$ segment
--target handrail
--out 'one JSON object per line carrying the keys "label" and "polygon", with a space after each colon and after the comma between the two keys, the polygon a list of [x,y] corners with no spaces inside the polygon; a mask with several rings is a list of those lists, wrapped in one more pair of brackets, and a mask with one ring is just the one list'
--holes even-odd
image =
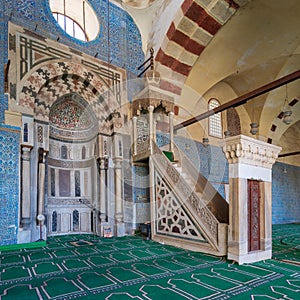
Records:
{"label": "handrail", "polygon": [[173,166],[169,160],[165,156],[153,140],[152,142],[153,155],[151,157],[156,166],[165,176],[166,180],[168,180],[172,185],[177,195],[181,195],[183,200],[185,198],[185,206],[197,212],[197,214],[201,216],[201,218],[197,218],[197,221],[202,224],[205,230],[209,231],[211,234],[210,239],[213,238],[214,245],[218,246],[218,226],[219,222],[212,212],[207,208],[205,204],[199,196],[193,191],[180,174]]}

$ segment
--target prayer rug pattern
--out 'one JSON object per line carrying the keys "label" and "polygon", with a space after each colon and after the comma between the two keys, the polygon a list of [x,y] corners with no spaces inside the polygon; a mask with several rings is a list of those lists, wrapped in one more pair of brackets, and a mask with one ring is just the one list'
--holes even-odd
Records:
{"label": "prayer rug pattern", "polygon": [[[97,237],[93,235],[80,235],[58,236],[48,238],[46,246],[41,249],[22,249],[18,251],[2,251],[0,256],[1,260],[0,287],[0,299],[26,300],[31,299],[137,299],[231,299],[300,299],[300,266],[280,261],[281,256],[293,260],[288,254],[299,251],[299,241],[296,236],[292,236],[291,228],[287,228],[279,243],[275,238],[275,259],[252,264],[238,265],[219,257],[184,250],[135,237],[112,238],[106,239]],[[283,246],[294,247],[292,252],[285,251]],[[294,233],[300,231],[300,224],[297,229],[293,229]]]}

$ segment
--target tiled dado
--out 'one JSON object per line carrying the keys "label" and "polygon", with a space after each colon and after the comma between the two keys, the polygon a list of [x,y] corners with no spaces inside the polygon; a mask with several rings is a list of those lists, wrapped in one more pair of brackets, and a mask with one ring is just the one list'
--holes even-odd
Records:
{"label": "tiled dado", "polygon": [[5,125],[0,125],[0,229],[1,227],[0,236],[0,244],[3,245],[15,244],[17,241],[17,225],[19,207],[18,209],[19,191],[19,148],[20,132],[18,128]]}

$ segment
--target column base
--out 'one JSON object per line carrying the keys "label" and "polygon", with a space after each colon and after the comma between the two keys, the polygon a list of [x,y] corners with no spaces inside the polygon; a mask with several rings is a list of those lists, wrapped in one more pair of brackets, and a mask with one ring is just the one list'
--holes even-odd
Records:
{"label": "column base", "polygon": [[117,222],[119,223],[115,224],[115,234],[117,237],[121,237],[125,236],[125,223],[123,222]]}
{"label": "column base", "polygon": [[232,260],[238,263],[238,264],[251,263],[269,259],[271,259],[272,255],[272,250],[268,250],[264,251],[263,250],[261,251],[255,251],[240,255],[232,254],[233,253],[228,253],[228,257],[227,255],[228,260]]}
{"label": "column base", "polygon": [[19,229],[18,234],[18,244],[30,243],[31,241],[31,230],[29,230]]}
{"label": "column base", "polygon": [[113,233],[112,232],[111,228],[108,222],[102,222],[99,224],[100,230],[100,236],[103,237],[111,237]]}

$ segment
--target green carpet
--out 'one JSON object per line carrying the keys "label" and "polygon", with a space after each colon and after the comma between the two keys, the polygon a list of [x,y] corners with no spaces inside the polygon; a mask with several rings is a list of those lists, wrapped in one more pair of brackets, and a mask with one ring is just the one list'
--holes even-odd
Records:
{"label": "green carpet", "polygon": [[273,258],[275,259],[297,263],[300,265],[300,223],[296,224],[278,225],[273,225],[273,242],[272,240],[273,246]]}
{"label": "green carpet", "polygon": [[[129,237],[105,239],[96,237],[92,235],[78,235],[60,236],[48,238],[47,245],[39,249],[25,249],[1,252],[0,299],[83,299],[223,299],[300,299],[300,286],[299,245],[300,224],[274,226],[274,259],[240,266],[222,258],[185,250],[145,240],[140,237]],[[286,263],[281,260],[291,261],[295,263]]]}

